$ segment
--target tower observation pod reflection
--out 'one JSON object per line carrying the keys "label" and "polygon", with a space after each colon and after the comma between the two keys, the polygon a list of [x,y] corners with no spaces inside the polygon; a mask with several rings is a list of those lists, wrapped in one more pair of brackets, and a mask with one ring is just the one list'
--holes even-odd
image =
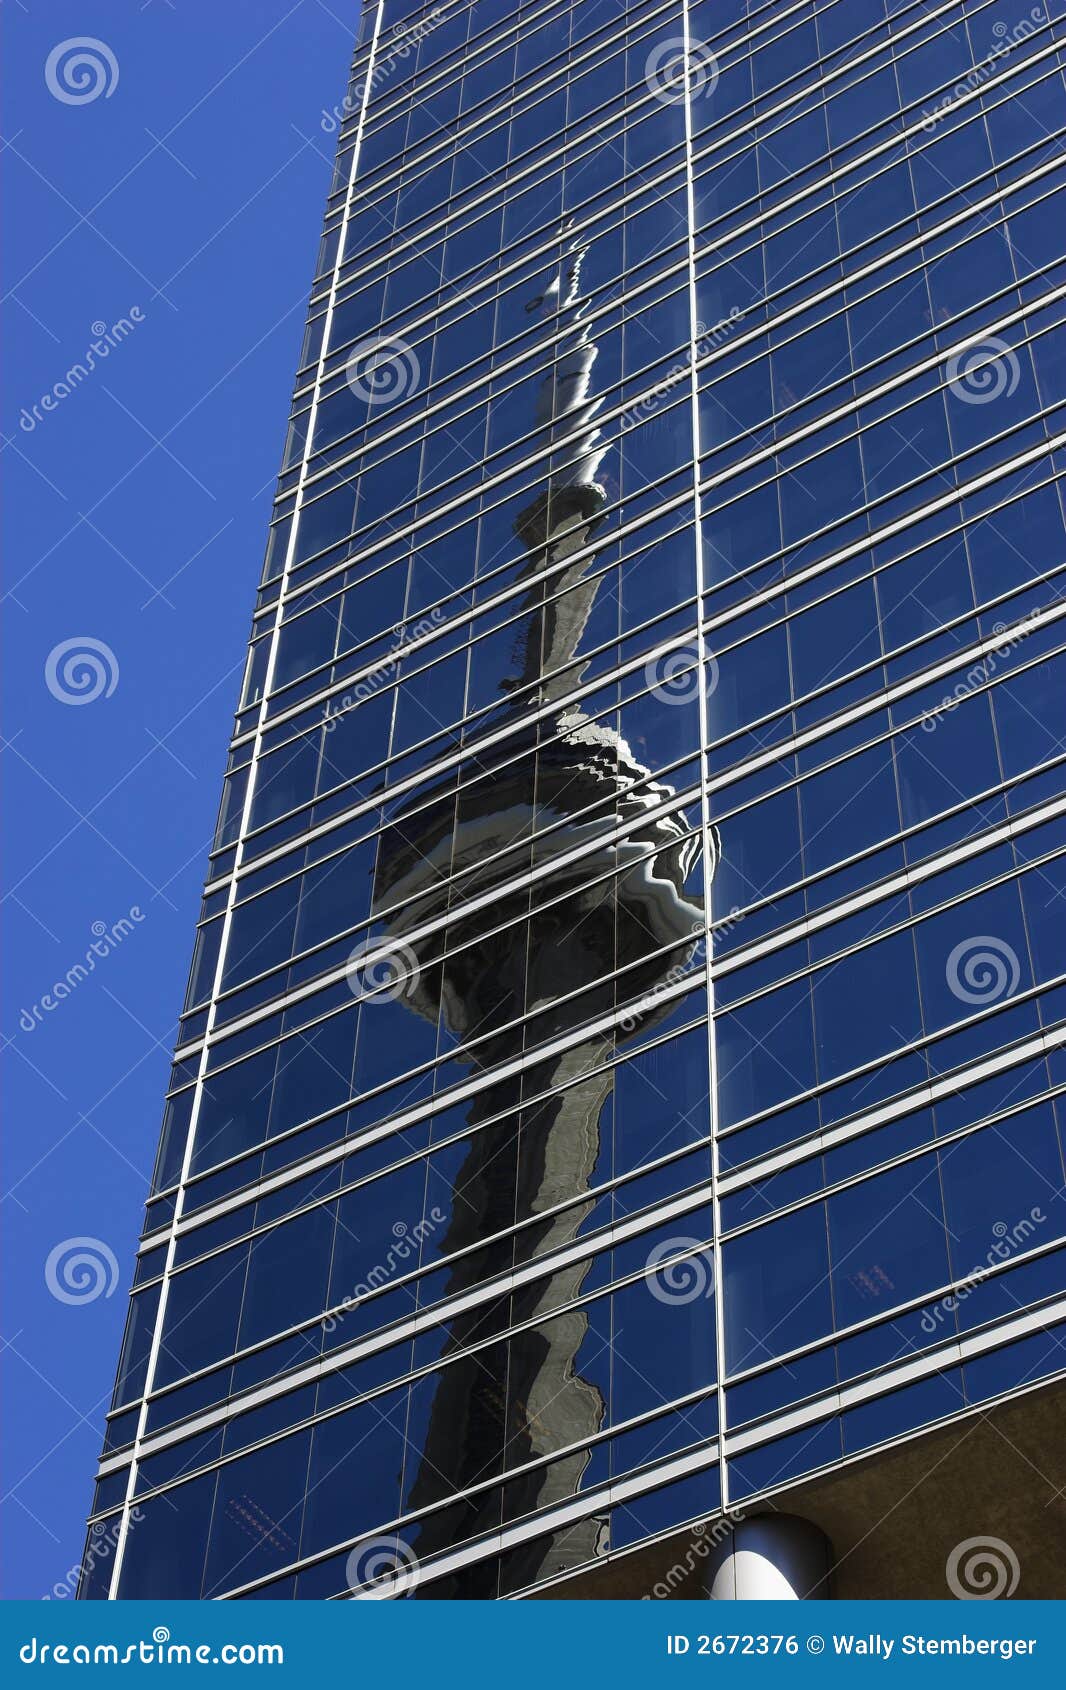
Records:
{"label": "tower observation pod reflection", "polygon": [[1062,328],[1066,16],[999,6],[992,52],[988,7],[877,0],[364,0],[347,98],[322,120],[338,154],[86,1546],[82,1599],[794,1599],[1066,1594],[1061,1417],[1066,1329],[1066,1218],[1062,1055],[1066,1039],[1066,816]]}

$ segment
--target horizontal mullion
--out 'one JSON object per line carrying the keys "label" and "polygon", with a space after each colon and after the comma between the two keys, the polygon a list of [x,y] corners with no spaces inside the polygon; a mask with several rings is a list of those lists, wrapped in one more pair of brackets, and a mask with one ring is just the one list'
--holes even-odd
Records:
{"label": "horizontal mullion", "polygon": [[[793,576],[762,589],[716,616],[710,616],[704,626],[709,633],[845,563],[855,556],[872,549],[923,523],[926,519],[987,489],[998,481],[1047,457],[1066,444],[1066,432],[1001,464],[929,502],[799,571]],[[238,879],[256,872],[308,843],[379,807],[378,799],[358,803],[339,816],[321,822],[222,876],[208,879],[204,895],[214,894],[227,886],[235,871]],[[787,557],[792,548],[786,548],[754,564],[746,573],[753,574],[771,562]],[[414,778],[392,792],[394,797],[418,784]],[[963,532],[971,519],[963,518],[951,532]],[[641,519],[646,523],[662,512],[656,511]],[[684,503],[688,495],[681,495],[676,503]]]}
{"label": "horizontal mullion", "polygon": [[[806,694],[786,701],[744,727],[715,742],[718,750],[732,738],[745,738],[808,706],[820,697],[830,698],[836,690],[850,686],[855,682],[898,660],[903,656],[938,638],[940,634],[957,625],[987,614],[1003,602],[1017,596],[1020,589],[1015,587],[1008,592],[968,610],[940,626],[935,632],[922,635],[867,662],[853,670],[844,673]],[[218,995],[220,1002],[303,960],[315,952],[332,946],[347,935],[353,937],[357,932],[391,920],[410,903],[414,904],[429,894],[420,892],[397,904],[386,906],[326,939],[293,954],[284,960],[243,978]],[[529,870],[521,869],[517,880],[505,881],[500,887],[479,895],[472,901],[459,902],[447,915],[428,927],[418,926],[416,937],[421,938],[441,927],[466,918],[489,902],[519,890],[526,885],[533,885],[539,880],[551,876],[552,865],[548,864],[539,872],[531,877]],[[564,867],[578,858],[578,854],[596,855],[605,846],[620,839],[653,818],[651,811],[631,824],[624,824],[599,841],[580,848],[579,852],[560,859],[559,866]],[[826,600],[821,599],[796,610],[770,624],[769,628],[785,626]],[[737,651],[750,639],[757,638],[769,630],[761,628],[732,646],[715,650],[715,659],[720,662],[725,653]],[[789,892],[807,886],[809,877],[801,877],[794,885],[780,889],[767,901],[773,903],[787,896]],[[654,811],[654,817],[664,817],[678,808],[677,802],[669,802]],[[1048,572],[1040,581],[1049,581],[1066,569],[1066,564],[1060,564],[1056,569]],[[818,872],[822,878],[839,872],[839,865],[833,865]],[[1000,634],[1000,641],[1005,643],[1011,630],[1005,627]],[[723,963],[718,965],[719,972],[724,972],[731,964]],[[255,896],[263,896],[276,887],[270,887]],[[520,843],[512,849],[521,850],[527,848]],[[715,818],[719,824],[726,819],[724,815]],[[552,900],[537,909],[550,907]],[[662,848],[653,846],[652,854]],[[1019,626],[1023,629],[1029,625],[1024,622]],[[239,906],[243,909],[251,899]],[[283,994],[279,994],[278,1002],[282,1001]],[[263,1014],[269,1006],[263,1005]],[[903,731],[897,728],[892,732]]]}
{"label": "horizontal mullion", "polygon": [[[404,1132],[456,1107],[475,1094],[461,1087],[420,1099],[406,1109],[387,1113],[374,1125],[351,1137],[343,1135],[325,1149],[315,1150],[270,1174],[257,1173],[241,1186],[157,1228],[146,1227],[137,1254],[147,1254],[170,1236],[172,1223],[178,1237],[235,1210],[262,1199],[385,1138],[400,1138]],[[707,1025],[705,1016],[650,1038],[635,1052],[613,1053],[570,1080],[562,1081],[487,1116],[479,1127],[493,1128],[518,1111],[534,1109],[586,1079],[618,1069],[636,1055],[642,1055],[659,1048],[673,1038]],[[201,1184],[222,1170],[236,1167],[270,1146],[285,1140],[295,1145],[307,1128],[346,1114],[353,1099],[299,1123],[282,1133],[221,1160],[210,1170],[160,1191],[148,1199],[149,1217],[152,1205],[175,1194],[183,1182],[187,1196],[195,1199]],[[394,1088],[390,1082],[377,1089],[382,1097]]]}
{"label": "horizontal mullion", "polygon": [[[705,258],[711,253],[719,254],[745,234],[752,233],[757,237],[747,246],[728,253],[728,262],[733,262],[751,252],[760,250],[765,241],[796,227],[806,219],[832,209],[842,197],[894,170],[904,168],[912,157],[917,158],[937,144],[941,137],[929,134],[921,118],[902,133],[893,133],[871,150],[768,208],[760,208],[754,216],[719,236],[712,247],[704,248],[698,257]],[[672,268],[666,268],[632,290],[624,291],[591,311],[587,320],[591,324],[608,311],[624,307],[628,301],[636,299],[650,288],[661,285],[662,280],[672,274],[683,275],[686,263],[682,260]],[[866,246],[875,246],[894,229],[904,228],[920,216],[926,216],[938,206],[958,201],[959,191],[953,190],[873,236],[867,237],[850,251],[857,254]],[[914,139],[921,139],[921,145],[912,148],[902,157],[892,157],[870,176],[837,191],[834,185],[842,177],[850,176],[857,170],[884,154],[897,152],[900,146]],[[783,212],[827,191],[831,197],[825,203],[812,206],[791,221],[766,233],[762,226],[773,221]],[[488,371],[459,392],[471,391],[483,382],[489,381],[496,375],[516,366],[534,353],[531,348]],[[969,188],[986,179],[995,179],[1003,169],[1030,153],[1038,151],[1043,143],[1033,143],[1014,158],[999,161],[976,177]],[[841,254],[838,258],[818,266],[805,277],[800,277],[766,297],[765,304],[779,295],[791,293],[806,280],[844,260],[849,255]],[[412,425],[417,418],[413,417],[396,424],[365,446],[358,449],[360,454]],[[343,363],[331,371],[327,369],[326,379],[338,383],[337,387],[323,396],[326,401],[337,391],[343,391]],[[642,184],[640,188],[619,200],[617,209],[642,197],[653,184]],[[432,405],[417,414],[423,417],[429,417],[437,407],[451,402],[460,395],[454,394],[441,399],[434,399]],[[1013,75],[1012,71],[983,85],[981,95],[1000,86]],[[982,106],[975,109],[963,122],[981,122],[986,108]],[[1059,73],[1053,66],[1042,73],[1033,86]],[[991,109],[996,109],[1015,96],[1009,89]],[[312,454],[313,459],[328,451],[335,451],[339,441]],[[436,383],[431,383],[422,393],[427,405]],[[610,207],[590,219],[590,223],[612,214]],[[434,327],[423,343],[430,347],[438,330]],[[665,182],[677,172],[672,171],[654,179],[656,183]],[[560,331],[542,344],[549,345],[560,338],[565,331]],[[759,205],[763,196],[757,194],[748,204]],[[599,292],[616,284],[606,283],[594,291]],[[591,245],[598,236],[589,233],[588,240]],[[1048,54],[1039,54],[1034,62],[1039,63]],[[327,363],[340,355],[336,352],[330,354]],[[700,230],[700,236],[705,237],[710,229]],[[435,324],[435,315],[425,320]],[[312,473],[325,474],[325,468]],[[448,376],[441,381],[456,379]],[[735,211],[726,215],[736,216]],[[1010,192],[1008,187],[1001,192]]]}
{"label": "horizontal mullion", "polygon": [[[1066,1039],[1066,1020],[1046,1030],[995,1049],[991,1055],[955,1067],[934,1080],[925,1080],[896,1094],[883,1104],[833,1123],[728,1173],[715,1175],[715,1189],[725,1196],[751,1182],[757,1161],[760,1178],[867,1133],[989,1077],[1045,1056]],[[175,1223],[180,1236],[348,1157],[365,1144],[396,1135],[454,1104],[449,1093],[425,1101],[355,1138],[344,1140],[213,1202],[191,1215],[186,1226]],[[845,1081],[871,1073],[913,1050],[924,1050],[965,1030],[993,1021],[997,1015],[1020,1003],[1031,1003],[1066,982],[1066,973],[1015,995],[1008,1002],[984,1006],[949,1026],[883,1054],[844,1075],[832,1077],[802,1096],[816,1097]],[[792,1100],[787,1100],[713,1135],[721,1141],[785,1109]],[[526,1108],[534,1108],[558,1093],[553,1088],[485,1120],[488,1129]],[[169,1225],[159,1232],[146,1234],[138,1253],[150,1251],[169,1235]],[[611,1058],[587,1075],[615,1070],[631,1059],[628,1054]],[[667,1031],[641,1049],[661,1047],[675,1035]],[[678,1031],[689,1032],[705,1023],[697,1019]]]}
{"label": "horizontal mullion", "polygon": [[[881,689],[860,702],[741,761],[733,767],[706,780],[707,795],[722,790],[836,732],[960,670],[964,670],[1002,647],[1006,634],[1002,630],[893,685]],[[1066,613],[1066,598],[1027,619],[1025,626],[1030,633],[1061,620]],[[341,967],[317,982],[297,988],[282,1001],[297,1002],[346,975]],[[1053,654],[1043,654],[1024,665],[973,689],[975,695]],[[252,1012],[227,1028],[227,1034],[264,1018],[272,1009]],[[175,1060],[185,1060],[206,1041],[197,1041],[176,1051]],[[910,721],[893,725],[891,736],[921,722],[926,713],[922,711]],[[676,649],[676,640],[646,658],[643,667]],[[497,770],[474,779],[495,778]],[[807,778],[818,770],[809,769],[802,778]],[[555,715],[554,706],[544,714]],[[545,873],[551,873],[551,864],[545,866]],[[413,938],[420,937],[420,930],[416,929]],[[640,667],[638,659],[631,667]],[[692,667],[698,667],[694,657]]]}
{"label": "horizontal mullion", "polygon": [[[764,447],[741,462],[705,479],[700,485],[700,494],[704,495],[726,485],[761,463],[768,463],[828,426],[835,420],[841,420],[854,411],[871,404],[906,381],[916,379],[914,372],[904,372],[854,404],[842,408],[833,418],[816,420],[782,439]],[[868,514],[874,513],[878,506],[889,504],[920,488],[932,478],[942,477],[946,470],[962,466],[967,459],[987,452],[994,446],[1005,442],[1023,430],[1044,421],[1062,407],[1057,401],[1041,407],[985,440],[963,449],[944,462],[927,468],[898,487],[889,489],[868,501],[862,510]],[[857,426],[849,433],[819,447],[813,452],[789,465],[789,474],[802,469],[846,441],[861,441],[865,432],[896,416],[902,415],[914,405],[931,396],[922,393],[897,408]],[[319,700],[324,702],[337,693],[343,693],[368,678],[380,672],[383,661],[379,660],[331,685],[315,698],[303,701],[290,712],[276,719],[270,726],[277,727],[285,721],[314,708]],[[471,741],[469,749],[462,748],[462,755],[476,755],[481,746],[489,747],[508,735],[520,731],[521,727],[540,719],[540,715],[535,712],[521,721],[490,733],[482,740]],[[849,511],[810,534],[790,543],[785,551],[793,551],[807,546],[814,540],[831,533],[833,529],[853,520],[857,512]],[[1026,347],[1062,326],[1054,321],[1041,328],[1031,330],[1018,343],[1019,347]],[[747,497],[753,489],[748,487],[722,504],[704,505],[701,517],[705,520],[725,508],[737,498]],[[970,342],[965,340],[956,347],[947,349],[930,362],[925,372],[964,349]],[[272,747],[269,755],[273,755],[286,744],[291,744],[321,729],[322,723],[318,723],[282,742],[282,747]],[[459,750],[435,761],[430,761],[426,766],[427,771],[447,768],[460,754]],[[366,770],[360,778],[365,779],[378,772],[387,770],[389,764],[397,759],[387,756]],[[1034,307],[1025,307],[1014,314],[1015,319],[1031,316],[1044,307],[1039,300]],[[379,690],[381,694],[399,689],[410,675],[389,682]],[[405,651],[422,648],[439,634],[435,631],[417,642],[412,641]],[[598,681],[595,686],[591,683],[572,694],[575,699],[586,696],[598,686]],[[770,486],[776,482],[781,472],[775,468],[759,486]],[[1066,285],[1049,296],[1051,305],[1066,296]],[[323,800],[331,789],[326,789],[306,801],[306,805]],[[465,624],[465,618],[445,626],[452,634]],[[417,745],[402,752],[399,757],[404,761],[419,750]],[[284,815],[273,818],[269,823],[260,824],[261,828],[272,827],[284,819]],[[950,386],[950,382],[942,380],[932,392],[941,392]],[[474,714],[486,714],[498,706],[487,706]],[[753,573],[763,566],[755,563],[745,573]],[[797,584],[795,579],[790,583],[783,584],[780,590],[787,590],[789,585]],[[627,673],[628,665],[621,665],[619,674]],[[241,736],[240,744],[246,743],[249,736]],[[428,744],[439,735],[434,734],[424,743]],[[868,535],[866,543],[873,544],[873,537]],[[546,706],[541,714],[550,712],[551,706]],[[739,613],[742,607],[735,606],[734,615]],[[567,561],[572,567],[574,559],[570,557]],[[258,738],[264,730],[260,728],[256,733]],[[683,406],[684,397],[676,402]],[[390,790],[387,786],[381,790],[385,793]],[[527,591],[530,584],[522,583]],[[432,661],[424,667],[432,668]],[[302,804],[293,809],[306,807]],[[444,728],[441,732],[452,731]],[[416,674],[424,671],[412,671]]]}
{"label": "horizontal mullion", "polygon": [[[360,1310],[400,1288],[417,1290],[421,1282],[444,1271],[465,1265],[487,1247],[518,1242],[541,1223],[563,1219],[569,1213],[624,1189],[626,1184],[664,1167],[694,1151],[710,1149],[709,1136],[672,1155],[637,1168],[603,1186],[589,1188],[556,1205],[432,1261],[418,1265],[408,1273],[394,1277],[357,1300]],[[340,1327],[353,1304],[349,1296],[250,1344],[245,1344],[158,1388],[160,1398],[199,1377],[205,1377],[226,1366],[239,1363],[303,1333],[311,1333],[329,1319]],[[239,1240],[234,1240],[168,1272],[165,1277],[171,1282],[204,1262],[222,1256],[230,1249],[237,1250],[292,1220],[339,1199],[354,1186],[313,1203]],[[673,1203],[698,1191],[705,1202],[710,1198],[710,1174],[705,1181],[691,1182],[667,1201]],[[587,1234],[580,1240],[601,1248],[608,1232],[620,1222],[614,1221]],[[478,1281],[470,1290],[499,1290],[500,1276],[498,1271]],[[432,1315],[447,1303],[447,1295],[417,1308],[417,1315]],[[390,1323],[367,1331],[361,1342],[390,1333]],[[537,1266],[548,1259],[548,1251],[520,1263],[521,1268]],[[639,1220],[663,1207],[662,1201],[626,1219]],[[512,1266],[506,1273],[519,1272],[519,1266]],[[553,1319],[555,1310],[542,1318]]]}
{"label": "horizontal mullion", "polygon": [[[857,1173],[825,1183],[814,1193],[773,1206],[750,1220],[722,1230],[720,1240],[724,1244],[874,1178],[886,1172],[951,1147],[971,1137],[1057,1099],[1066,1091],[1066,1081],[939,1136],[932,1136],[923,1144],[879,1159]],[[1066,1045],[1066,1026],[1029,1041],[1013,1053],[1016,1061],[998,1066],[993,1072],[1009,1072],[1012,1066],[1022,1066]],[[806,1157],[797,1156],[786,1165],[791,1166],[876,1130],[867,1126],[862,1131],[833,1128],[825,1133],[826,1144],[809,1145]],[[767,1177],[754,1165],[742,1184],[733,1175],[720,1177],[716,1187],[720,1198],[753,1187]],[[951,1095],[950,1087],[942,1081],[929,1084],[942,1098]],[[897,1112],[878,1125],[899,1118]],[[918,1306],[929,1299],[924,1296],[915,1300]],[[936,1098],[924,1106],[932,1109]]]}
{"label": "horizontal mullion", "polygon": [[[543,1279],[549,1279],[563,1269],[707,1205],[710,1190],[700,1187],[566,1246],[534,1262],[517,1268],[435,1305],[431,1311],[418,1312],[376,1333],[303,1364],[284,1375],[252,1387],[213,1409],[201,1411],[191,1422],[138,1439],[134,1459],[140,1459],[209,1426],[234,1418],[237,1413],[353,1365],[365,1357],[375,1355],[500,1297]],[[156,1403],[193,1380],[225,1366],[225,1357],[150,1393],[143,1400]],[[521,1324],[526,1328],[540,1324],[550,1316],[539,1315]],[[632,1275],[636,1280],[645,1277],[643,1268]],[[126,1464],[120,1457],[113,1457],[116,1466]],[[566,1302],[552,1314],[566,1312]],[[601,1295],[612,1287],[603,1287],[595,1295]]]}
{"label": "horizontal mullion", "polygon": [[[910,398],[894,410],[884,412],[865,422],[859,422],[857,414],[893,392],[905,387],[950,361],[975,341],[971,331],[964,339],[934,352],[873,388],[852,397],[832,411],[822,414],[791,434],[769,443],[759,451],[703,483],[703,491],[726,484],[737,475],[746,473],[751,467],[819,434],[852,415],[856,415],[856,426],[849,434],[838,436],[810,456],[789,467],[798,470],[846,440],[861,440],[866,431],[881,425],[935,394],[950,391],[952,384],[946,373],[934,388]],[[403,645],[402,652],[404,659],[431,647],[442,639],[452,637],[463,627],[493,614],[500,606],[528,595],[532,583],[523,580],[455,616],[432,627]],[[982,328],[979,335],[984,338],[1025,322],[1026,334],[1016,342],[1015,351],[1034,345],[1046,335],[1062,328],[1057,319],[1038,328],[1027,322],[1066,298],[1066,285],[1035,298]],[[369,661],[337,680],[331,680],[310,696],[281,710],[267,721],[271,729],[297,717],[306,711],[381,671],[383,660],[380,655],[374,662]],[[788,407],[780,416],[799,409],[806,409],[820,397],[817,393]],[[854,382],[860,372],[850,372],[823,391]],[[333,656],[319,665],[325,670],[343,661],[343,656]],[[718,444],[708,456],[724,451],[741,436]],[[777,415],[755,426],[758,431],[770,427],[779,419]],[[898,358],[898,352],[888,352],[872,366]],[[248,742],[250,734],[235,736],[233,748]],[[280,688],[267,696],[267,703],[280,698],[285,688]],[[417,618],[424,620],[432,616],[432,608],[414,613]],[[386,684],[396,687],[411,677],[403,676]],[[511,620],[516,622],[532,612],[524,609]],[[477,714],[484,714],[497,706],[484,706]],[[612,562],[600,573],[607,573],[618,565]],[[303,614],[309,614],[320,606],[314,604]],[[582,583],[576,588],[568,588],[563,591],[580,590]],[[895,491],[881,497],[896,497]],[[299,677],[285,686],[297,684]],[[972,310],[962,314],[971,317]],[[282,622],[283,628],[293,624]],[[928,335],[939,332],[931,329]]]}
{"label": "horizontal mullion", "polygon": [[[805,67],[777,85],[777,89],[768,89],[748,103],[749,115],[730,132],[694,156],[694,165],[698,166],[704,158],[724,147],[731,141],[750,137],[751,126],[757,122],[761,130],[775,117],[857,69],[868,60],[882,53],[890,53],[892,65],[900,56],[899,48],[906,38],[946,13],[956,9],[959,0],[946,0],[930,12],[923,6],[917,21],[875,43],[858,56],[849,59],[825,76],[819,76],[766,111],[756,111],[761,101],[769,98],[813,67]],[[515,184],[556,159],[561,158],[615,120],[613,114],[548,154],[537,154],[519,170],[517,176],[508,178],[507,188],[512,191]],[[417,241],[422,240],[436,228],[445,226],[442,222],[419,230],[388,255],[394,261],[407,250],[418,251]],[[459,207],[450,215],[466,217],[493,198],[501,189],[494,187]],[[625,115],[631,118],[646,106],[651,114],[659,99],[654,93],[628,108]],[[378,179],[368,190],[367,198],[401,179],[402,172],[398,171],[391,176]],[[341,271],[340,285],[344,286],[363,275],[371,273],[378,260],[374,260],[363,269],[346,275]],[[867,71],[859,78],[860,82],[877,71]],[[981,0],[981,9],[991,4],[993,0]],[[884,19],[872,29],[884,28]],[[1050,26],[1045,22],[1038,34]],[[768,139],[776,132],[771,130]],[[849,84],[849,89],[859,84]],[[432,162],[427,155],[425,162]]]}
{"label": "horizontal mullion", "polygon": [[[1059,1321],[1066,1313],[1065,1298],[962,1339],[954,1339],[923,1358],[888,1367],[879,1374],[853,1386],[839,1387],[797,1409],[786,1411],[751,1428],[711,1440],[695,1451],[687,1452],[548,1508],[521,1522],[506,1524],[479,1542],[450,1549],[418,1565],[422,1589],[463,1567],[497,1556],[523,1543],[713,1466],[827,1417],[941,1372],[948,1365],[960,1365]],[[955,1415],[940,1416],[908,1435],[912,1438],[924,1431],[966,1421],[985,1411],[981,1405],[964,1404]],[[281,1575],[277,1572],[233,1589],[221,1599],[236,1599],[274,1581]],[[835,1471],[871,1456],[865,1449],[847,1459],[825,1464],[814,1472]],[[1066,1376],[1064,1369],[1046,1378],[1008,1394],[1008,1400]],[[762,1487],[755,1495],[756,1500],[791,1488],[783,1482]],[[362,1540],[358,1536],[329,1551],[335,1555]],[[900,1438],[883,1438],[875,1448],[893,1447]],[[573,1568],[551,1583],[573,1577]],[[282,1571],[298,1569],[303,1563],[298,1561]],[[324,1557],[308,1557],[308,1566]],[[754,1499],[745,1498],[746,1509]]]}
{"label": "horizontal mullion", "polygon": [[[762,341],[782,324],[789,322],[840,295],[910,251],[918,253],[932,240],[993,208],[999,208],[1002,221],[1011,214],[1002,201],[1063,168],[1066,159],[1060,156],[1046,161],[1003,192],[998,189],[932,228],[828,286],[784,309],[773,320],[729,337],[724,346],[697,360],[695,368],[701,372],[745,345]],[[385,538],[369,543],[359,554],[363,561],[470,503],[471,494],[464,494],[443,501]],[[524,459],[527,468],[570,446],[576,446],[588,431],[576,427],[572,432]],[[626,405],[620,405],[596,419],[600,426],[621,419],[644,400],[658,397],[659,387],[655,385],[644,394],[632,395]],[[506,484],[519,470],[499,471],[482,484],[481,493]],[[350,556],[320,572],[313,580],[322,581],[353,564]],[[730,467],[729,474],[735,476],[746,466],[744,461]],[[916,259],[915,271],[924,270],[924,260]],[[348,542],[358,541],[359,530],[353,530]],[[841,311],[858,301],[844,299]],[[301,561],[301,569],[315,561],[313,557]],[[300,583],[300,591],[312,584],[310,580]],[[957,245],[965,245],[968,237],[963,237]],[[335,541],[326,551],[343,542]],[[670,407],[662,405],[659,413]]]}

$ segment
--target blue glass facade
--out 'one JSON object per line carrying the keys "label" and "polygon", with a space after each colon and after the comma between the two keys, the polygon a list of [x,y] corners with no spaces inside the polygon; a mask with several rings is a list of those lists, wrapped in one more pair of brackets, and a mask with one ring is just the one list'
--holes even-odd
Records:
{"label": "blue glass facade", "polygon": [[338,135],[337,163],[91,1527],[119,1530],[119,1554],[90,1573],[82,1596],[510,1597],[1007,1397],[1062,1374],[1066,1307],[1063,1117],[1066,937],[1066,536],[1061,476],[1066,465],[1066,6],[891,0],[440,0],[366,0],[348,95],[322,126]]}

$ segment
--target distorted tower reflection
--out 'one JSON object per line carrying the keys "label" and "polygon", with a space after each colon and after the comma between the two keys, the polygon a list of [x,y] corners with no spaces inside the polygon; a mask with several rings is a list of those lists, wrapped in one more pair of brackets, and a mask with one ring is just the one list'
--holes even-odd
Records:
{"label": "distorted tower reflection", "polygon": [[[685,890],[701,850],[680,815],[656,815],[674,788],[653,779],[619,733],[561,701],[579,686],[585,669],[578,656],[597,592],[595,532],[608,496],[597,475],[606,452],[591,384],[597,349],[588,329],[581,279],[587,253],[564,236],[561,264],[541,294],[525,307],[542,322],[552,360],[530,400],[530,427],[550,453],[546,486],[514,516],[530,582],[516,627],[513,674],[500,685],[506,701],[493,723],[530,721],[509,737],[502,755],[480,759],[483,774],[457,792],[445,786],[383,835],[375,885],[375,908],[416,912],[382,923],[386,942],[402,943],[417,967],[405,1001],[455,1045],[492,1033],[470,1064],[476,1073],[514,1064],[524,1051],[522,1017],[540,1008],[537,1043],[566,1040],[566,1047],[480,1091],[467,1118],[476,1131],[456,1182],[444,1253],[470,1250],[449,1275],[450,1297],[501,1276],[499,1297],[450,1322],[432,1402],[420,1406],[415,1386],[408,1460],[421,1459],[404,1504],[419,1510],[523,1468],[506,1486],[470,1493],[425,1518],[412,1540],[421,1559],[576,1493],[591,1462],[588,1440],[605,1426],[607,1407],[600,1387],[580,1374],[589,1318],[580,1307],[543,1322],[580,1295],[591,1264],[583,1259],[512,1293],[505,1277],[516,1267],[575,1240],[593,1204],[586,1200],[600,1149],[600,1118],[614,1085],[608,1062],[619,1045],[662,1013],[654,1004],[631,1013],[619,1027],[572,1036],[660,986],[667,973],[691,963],[704,923],[702,895]],[[481,909],[451,923],[443,960],[414,929],[488,893],[491,921]],[[606,1549],[606,1521],[591,1516],[570,1532],[562,1566]],[[433,1595],[483,1596],[495,1564],[486,1562],[431,1588]],[[530,1544],[518,1584],[536,1578],[549,1551]],[[525,1321],[526,1330],[498,1342],[498,1334]],[[623,837],[605,837],[605,818]],[[529,870],[545,873],[531,888]],[[587,839],[593,849],[572,860]]]}

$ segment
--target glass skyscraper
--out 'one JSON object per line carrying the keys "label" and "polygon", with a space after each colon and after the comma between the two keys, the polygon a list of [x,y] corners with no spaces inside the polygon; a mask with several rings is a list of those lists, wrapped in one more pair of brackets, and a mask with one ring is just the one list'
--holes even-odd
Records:
{"label": "glass skyscraper", "polygon": [[260,1598],[744,1595],[735,1544],[764,1559],[768,1589],[934,1597],[983,1575],[968,1546],[990,1538],[1000,1588],[1051,1594],[1053,1427],[1066,1363],[1063,1029],[1066,1025],[1066,541],[1061,478],[1066,467],[1066,5],[988,0],[365,0],[347,97],[321,119],[338,155],[86,1553],[83,1597]]}

